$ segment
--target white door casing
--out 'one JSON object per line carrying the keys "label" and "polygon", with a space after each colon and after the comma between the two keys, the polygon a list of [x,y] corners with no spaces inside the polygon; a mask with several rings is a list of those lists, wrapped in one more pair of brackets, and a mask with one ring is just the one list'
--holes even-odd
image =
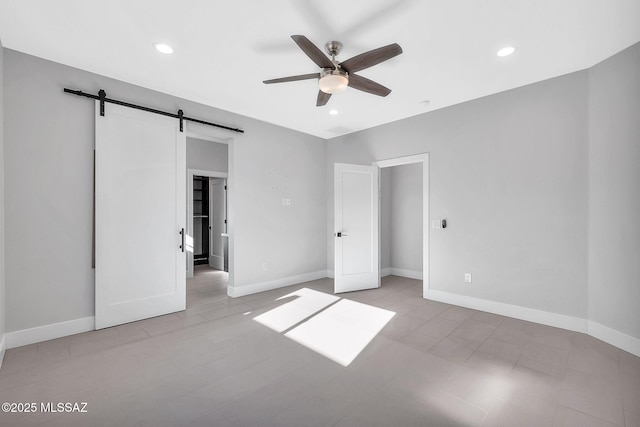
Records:
{"label": "white door casing", "polygon": [[179,132],[179,120],[108,103],[104,116],[99,116],[99,102],[96,101],[95,125],[96,151],[96,279],[95,305],[96,329],[117,325],[186,309],[186,259],[182,240],[186,219],[186,140],[184,132]]}
{"label": "white door casing", "polygon": [[379,168],[385,168],[410,164],[420,163],[422,166],[422,209],[423,213],[422,218],[423,223],[422,225],[423,233],[422,237],[423,255],[423,268],[422,272],[423,278],[423,297],[426,298],[430,288],[429,277],[429,246],[430,224],[430,213],[429,202],[430,198],[429,169],[429,153],[418,154],[382,160],[373,162],[373,165]]}
{"label": "white door casing", "polygon": [[334,284],[336,293],[376,288],[380,286],[378,245],[379,247],[378,209],[378,168],[374,166],[357,165],[334,163],[334,242],[335,246],[334,257]]}

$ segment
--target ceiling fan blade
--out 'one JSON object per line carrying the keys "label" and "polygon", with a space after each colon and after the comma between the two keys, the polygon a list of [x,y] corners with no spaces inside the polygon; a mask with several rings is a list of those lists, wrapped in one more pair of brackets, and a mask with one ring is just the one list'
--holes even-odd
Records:
{"label": "ceiling fan blade", "polygon": [[354,73],[378,64],[392,58],[402,53],[402,48],[396,43],[395,43],[382,47],[360,54],[340,63],[340,67],[349,73]]}
{"label": "ceiling fan blade", "polygon": [[316,106],[322,106],[326,105],[331,96],[331,94],[326,93],[320,90],[318,94]]}
{"label": "ceiling fan blade", "polygon": [[318,78],[320,77],[320,73],[311,73],[313,74],[308,74],[292,76],[267,80],[263,81],[264,84],[280,83],[287,82],[312,79]]}
{"label": "ceiling fan blade", "polygon": [[315,45],[307,38],[303,35],[292,35],[291,37],[309,58],[321,68],[334,68],[334,66],[330,59]]}
{"label": "ceiling fan blade", "polygon": [[353,74],[349,74],[349,79],[348,86],[365,92],[384,97],[388,95],[391,91],[391,90],[371,80],[361,76]]}

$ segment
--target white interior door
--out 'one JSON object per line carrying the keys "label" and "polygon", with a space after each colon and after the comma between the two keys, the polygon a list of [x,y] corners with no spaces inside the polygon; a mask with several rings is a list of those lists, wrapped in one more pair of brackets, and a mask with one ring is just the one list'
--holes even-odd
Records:
{"label": "white interior door", "polygon": [[186,293],[185,278],[186,258],[182,242],[186,217],[186,133],[179,132],[179,120],[112,104],[105,105],[105,116],[99,116],[99,104],[96,100],[95,130],[96,154],[96,272],[95,312],[96,329],[112,326],[186,309]]}
{"label": "white interior door", "polygon": [[334,280],[336,293],[368,289],[379,287],[380,283],[378,265],[378,241],[379,237],[378,224],[378,168],[373,166],[355,165],[336,163],[334,167],[334,201],[335,213],[334,222],[335,226],[334,239],[335,243],[334,260]]}
{"label": "white interior door", "polygon": [[209,266],[220,270],[224,270],[224,239],[223,235],[226,231],[225,223],[226,217],[226,199],[225,195],[226,179],[215,178],[210,180],[210,208],[209,212],[210,222],[210,252]]}

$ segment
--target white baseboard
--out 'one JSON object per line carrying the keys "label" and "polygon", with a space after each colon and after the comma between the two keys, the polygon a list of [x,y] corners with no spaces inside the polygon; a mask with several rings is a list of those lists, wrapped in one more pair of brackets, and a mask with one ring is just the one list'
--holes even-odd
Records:
{"label": "white baseboard", "polygon": [[[402,269],[392,267],[388,267],[390,268],[385,268],[380,270],[380,276],[384,277],[392,275],[409,278],[413,279],[422,280],[423,278],[422,272]],[[326,270],[326,277],[334,278],[334,270]]]}
{"label": "white baseboard", "polygon": [[327,271],[325,270],[282,278],[266,282],[252,284],[239,286],[229,286],[227,289],[228,296],[234,298],[248,295],[271,290],[280,288],[309,281],[321,279],[327,277]]}
{"label": "white baseboard", "polygon": [[224,270],[224,257],[222,256],[215,256],[213,255],[208,257],[208,265],[213,268],[216,269],[220,270]]}
{"label": "white baseboard", "polygon": [[621,349],[637,356],[640,357],[640,339],[628,335],[593,321],[588,321],[588,334],[598,339]]}
{"label": "white baseboard", "polygon": [[423,275],[421,271],[417,271],[402,269],[391,267],[382,271],[389,270],[389,274],[386,275],[392,275],[402,277],[419,280],[423,280]]}
{"label": "white baseboard", "polygon": [[78,319],[21,330],[7,333],[6,336],[6,348],[9,349],[22,346],[45,341],[84,332],[95,330],[95,317],[87,317]]}
{"label": "white baseboard", "polygon": [[433,290],[428,290],[426,296],[427,299],[483,311],[546,325],[588,334],[588,321],[584,319],[510,304],[503,303],[457,294]]}
{"label": "white baseboard", "polygon": [[456,294],[441,291],[429,290],[426,297],[428,299],[505,316],[584,333],[623,350],[640,357],[640,339],[636,338],[593,321],[565,315],[519,306],[492,301]]}
{"label": "white baseboard", "polygon": [[6,344],[5,336],[6,338],[5,334],[3,334],[0,340],[0,369],[1,369],[5,353],[5,342]]}

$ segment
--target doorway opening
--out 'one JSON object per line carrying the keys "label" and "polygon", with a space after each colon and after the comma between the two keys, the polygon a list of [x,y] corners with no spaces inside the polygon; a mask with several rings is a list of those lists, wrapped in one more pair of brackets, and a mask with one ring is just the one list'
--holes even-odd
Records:
{"label": "doorway opening", "polygon": [[216,178],[194,175],[193,182],[193,266],[206,265],[214,269],[223,271],[228,273],[228,242],[227,219],[227,178]]}
{"label": "doorway opening", "polygon": [[227,186],[227,173],[222,172],[188,169],[188,187],[187,238],[187,249],[188,253],[187,266],[187,307],[191,306],[204,300],[210,301],[227,296],[227,289],[229,282],[229,250]]}
{"label": "doorway opening", "polygon": [[422,294],[426,297],[429,287],[429,254],[428,250],[429,232],[429,210],[428,153],[385,160],[372,163],[379,168],[380,191],[379,216],[379,266],[381,279],[386,276],[393,275],[422,281]]}
{"label": "doorway opening", "polygon": [[210,230],[211,230],[210,222],[209,201],[209,177],[195,176],[193,178],[193,221],[194,225],[193,232],[193,261],[195,266],[209,263]]}
{"label": "doorway opening", "polygon": [[210,302],[226,298],[231,281],[231,272],[232,268],[229,231],[230,222],[229,207],[230,188],[229,183],[229,145],[215,140],[187,135],[187,230],[186,234],[187,264],[186,274],[187,280],[187,308],[197,304]]}

